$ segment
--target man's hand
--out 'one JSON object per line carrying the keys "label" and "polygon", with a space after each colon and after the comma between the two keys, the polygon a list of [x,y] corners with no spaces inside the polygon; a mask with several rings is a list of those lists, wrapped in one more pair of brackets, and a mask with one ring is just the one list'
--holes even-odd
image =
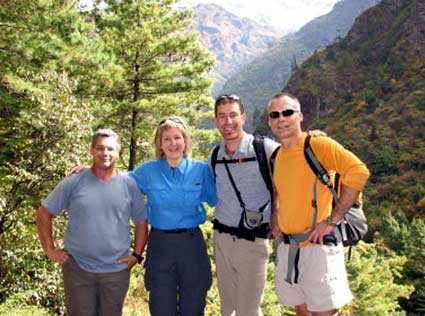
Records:
{"label": "man's hand", "polygon": [[71,170],[65,173],[65,177],[71,176],[71,175],[79,173],[82,171],[83,171],[89,168],[88,166],[80,165],[73,167]]}
{"label": "man's hand", "polygon": [[271,216],[271,230],[273,238],[276,239],[281,235],[281,231],[279,227],[278,222],[277,216]]}
{"label": "man's hand", "polygon": [[129,256],[121,259],[117,262],[127,264],[128,268],[131,269],[136,263],[137,265],[137,258],[135,256],[131,255]]}
{"label": "man's hand", "polygon": [[310,130],[312,131],[308,131],[308,134],[312,137],[327,136],[327,133],[320,130]]}
{"label": "man's hand", "polygon": [[335,228],[335,227],[328,224],[326,220],[323,221],[319,223],[318,223],[315,229],[311,231],[311,232],[308,237],[309,241],[314,244],[319,243],[323,246],[323,237],[326,235],[330,234]]}
{"label": "man's hand", "polygon": [[58,263],[62,265],[67,261],[70,255],[69,254],[66,250],[60,249],[62,250],[54,249],[52,250],[46,251],[46,254],[49,259],[54,262]]}

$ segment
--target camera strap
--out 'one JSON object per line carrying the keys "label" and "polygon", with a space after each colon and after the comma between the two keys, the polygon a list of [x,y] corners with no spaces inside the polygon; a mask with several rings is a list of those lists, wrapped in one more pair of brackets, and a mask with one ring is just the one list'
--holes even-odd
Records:
{"label": "camera strap", "polygon": [[[240,192],[237,188],[236,184],[228,166],[227,160],[223,156],[223,161],[224,165],[229,177],[229,179],[233,188],[235,192],[239,202],[242,209],[245,210],[245,203],[244,203]],[[266,207],[268,203],[269,202],[265,202],[267,203],[260,207],[259,212],[261,214]]]}
{"label": "camera strap", "polygon": [[236,184],[228,166],[227,160],[223,157],[223,161],[224,165],[229,177],[229,179],[233,188],[235,192],[239,202],[242,209],[245,209],[245,204],[242,199],[240,191],[237,188]]}

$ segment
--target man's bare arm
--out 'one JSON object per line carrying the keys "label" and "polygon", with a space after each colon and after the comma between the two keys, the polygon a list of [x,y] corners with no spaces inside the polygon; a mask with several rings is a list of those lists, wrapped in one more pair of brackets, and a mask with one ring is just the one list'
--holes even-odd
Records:
{"label": "man's bare arm", "polygon": [[39,238],[43,249],[45,253],[49,259],[60,264],[65,263],[69,256],[68,252],[64,250],[56,250],[53,239],[53,220],[54,216],[48,209],[43,206],[40,206],[37,212],[36,220]]}
{"label": "man's bare arm", "polygon": [[[143,220],[145,221],[139,221],[135,222],[135,235],[134,246],[133,251],[139,255],[142,255],[144,251],[148,238],[148,225],[147,220]],[[137,263],[137,260],[135,256],[131,255],[130,256],[123,258],[118,261],[121,263],[126,263],[130,269]]]}

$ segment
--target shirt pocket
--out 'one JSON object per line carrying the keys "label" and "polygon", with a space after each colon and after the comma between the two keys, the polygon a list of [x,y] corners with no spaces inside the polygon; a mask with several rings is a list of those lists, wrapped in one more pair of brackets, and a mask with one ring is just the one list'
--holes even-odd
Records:
{"label": "shirt pocket", "polygon": [[183,186],[184,203],[185,205],[196,206],[200,204],[201,203],[201,199],[202,185],[200,184],[187,184]]}
{"label": "shirt pocket", "polygon": [[165,184],[149,184],[147,187],[146,193],[148,200],[148,205],[159,205],[170,202],[170,191]]}

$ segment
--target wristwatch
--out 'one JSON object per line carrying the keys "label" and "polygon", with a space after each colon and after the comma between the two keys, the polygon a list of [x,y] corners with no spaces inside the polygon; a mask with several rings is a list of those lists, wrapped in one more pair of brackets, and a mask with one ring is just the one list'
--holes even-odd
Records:
{"label": "wristwatch", "polygon": [[337,223],[332,222],[332,215],[329,215],[326,220],[326,224],[333,227],[337,227]]}
{"label": "wristwatch", "polygon": [[135,252],[133,252],[132,255],[133,256],[137,259],[137,261],[139,264],[143,261],[144,257],[140,255]]}

